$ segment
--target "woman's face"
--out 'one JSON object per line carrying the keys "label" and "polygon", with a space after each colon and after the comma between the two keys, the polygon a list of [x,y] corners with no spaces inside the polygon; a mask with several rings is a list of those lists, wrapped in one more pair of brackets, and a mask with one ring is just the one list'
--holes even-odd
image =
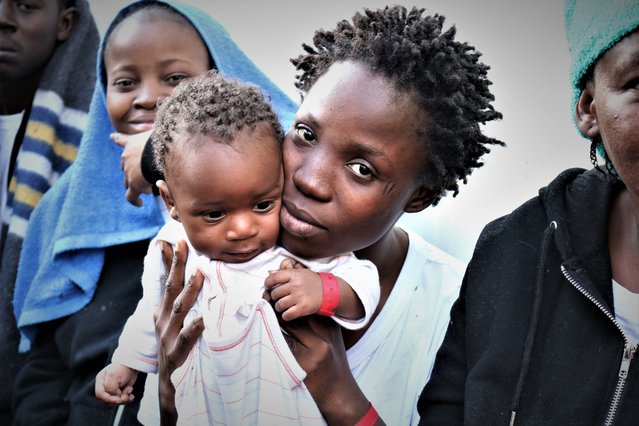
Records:
{"label": "woman's face", "polygon": [[311,258],[324,257],[369,247],[390,231],[397,220],[404,211],[419,211],[428,205],[417,200],[422,189],[419,175],[426,155],[416,136],[416,118],[420,112],[408,95],[400,95],[384,77],[372,74],[363,66],[353,62],[346,61],[333,64],[308,92],[286,137],[283,147],[285,184],[281,214],[281,244],[297,255]]}
{"label": "woman's face", "polygon": [[144,9],[126,18],[111,34],[105,48],[104,61],[107,76],[106,89],[107,110],[116,131],[127,134],[140,133],[151,129],[157,112],[157,102],[170,94],[180,81],[207,71],[209,67],[208,51],[199,35],[192,26],[167,16],[170,12],[149,11]]}
{"label": "woman's face", "polygon": [[594,73],[594,107],[598,132],[601,136],[607,153],[615,168],[626,185],[639,195],[639,29],[623,39],[598,60]]}

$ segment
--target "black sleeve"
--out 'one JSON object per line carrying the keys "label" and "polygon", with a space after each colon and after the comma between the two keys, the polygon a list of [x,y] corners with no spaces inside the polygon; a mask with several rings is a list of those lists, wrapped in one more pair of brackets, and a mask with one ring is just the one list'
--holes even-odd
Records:
{"label": "black sleeve", "polygon": [[466,293],[468,270],[462,284],[459,297],[451,309],[451,318],[445,338],[439,350],[430,379],[419,398],[418,403],[418,410],[420,417],[420,425],[464,425],[464,397],[467,372],[466,345]]}
{"label": "black sleeve", "polygon": [[[107,406],[97,399],[94,392],[95,376],[110,360],[125,322],[133,312],[142,295],[141,279],[143,264],[149,241],[143,241],[106,248],[105,261],[93,298],[83,309],[69,316],[40,325],[37,336],[24,365],[18,373],[13,396],[14,425],[91,425],[95,426],[112,425],[118,408]],[[136,416],[145,376],[139,373],[134,389],[136,397],[134,402],[126,405],[119,425],[139,425]]]}
{"label": "black sleeve", "polygon": [[55,330],[62,321],[56,321],[40,326],[38,335],[33,344],[25,365],[21,368],[14,391],[14,401],[13,405],[14,425],[28,425],[49,424],[53,425],[66,424],[69,416],[69,405],[64,403],[65,391],[69,386],[71,379],[69,372],[65,367],[55,343]]}
{"label": "black sleeve", "polygon": [[158,190],[154,183],[158,180],[163,180],[164,178],[163,174],[159,171],[155,165],[154,158],[151,141],[150,137],[145,144],[141,158],[141,170],[142,174],[146,181],[152,185],[154,194],[158,196]]}

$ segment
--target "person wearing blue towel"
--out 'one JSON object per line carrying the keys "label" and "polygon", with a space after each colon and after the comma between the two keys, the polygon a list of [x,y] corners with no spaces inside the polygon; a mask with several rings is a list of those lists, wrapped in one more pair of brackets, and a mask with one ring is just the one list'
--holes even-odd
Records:
{"label": "person wearing blue towel", "polygon": [[112,424],[117,413],[123,423],[136,423],[136,405],[127,406],[121,413],[99,402],[94,395],[94,376],[108,363],[126,319],[133,311],[142,294],[140,282],[144,257],[150,240],[166,221],[153,195],[146,195],[143,207],[134,207],[125,201],[120,158],[122,150],[108,138],[115,130],[130,134],[150,129],[157,111],[157,101],[168,95],[180,81],[215,67],[220,73],[256,84],[269,96],[276,111],[285,121],[297,107],[238,48],[224,29],[207,14],[195,8],[172,2],[144,0],[131,4],[120,11],[109,26],[99,51],[96,72],[99,78],[95,85],[86,127],[76,161],[45,195],[33,212],[24,241],[16,282],[14,312],[21,335],[20,350],[28,352],[25,366],[19,371],[13,396],[16,424]]}
{"label": "person wearing blue towel", "polygon": [[12,300],[20,250],[32,210],[43,195],[75,159],[85,125],[95,79],[95,56],[99,43],[98,31],[86,0],[40,0],[36,2],[25,2],[2,0],[0,4],[0,384],[0,423],[9,425],[11,398],[15,375],[24,357],[18,354],[19,335],[14,317]]}
{"label": "person wearing blue towel", "polygon": [[[639,0],[567,0],[565,6],[565,27],[571,58],[570,79],[573,89],[573,112],[578,131],[589,141],[594,170],[570,169],[563,172],[533,198],[508,215],[489,224],[482,233],[466,273],[459,300],[452,309],[450,325],[429,382],[419,400],[419,410],[424,425],[542,424],[547,425],[587,424],[622,425],[638,424],[639,412],[639,363],[637,356],[639,337],[639,154]],[[597,153],[606,165],[598,166]]]}

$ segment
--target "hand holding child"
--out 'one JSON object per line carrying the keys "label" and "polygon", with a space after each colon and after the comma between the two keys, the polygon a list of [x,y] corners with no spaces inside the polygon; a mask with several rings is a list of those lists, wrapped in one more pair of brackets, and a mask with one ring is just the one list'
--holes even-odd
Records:
{"label": "hand holding child", "polygon": [[97,374],[95,382],[95,391],[96,397],[106,404],[113,405],[126,404],[133,401],[134,397],[133,392],[133,386],[137,377],[137,371],[123,365],[113,363],[108,365]]}

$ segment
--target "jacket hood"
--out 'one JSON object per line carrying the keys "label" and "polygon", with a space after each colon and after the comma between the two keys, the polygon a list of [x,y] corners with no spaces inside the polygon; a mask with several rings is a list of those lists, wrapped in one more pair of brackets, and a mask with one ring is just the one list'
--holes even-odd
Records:
{"label": "jacket hood", "polygon": [[539,190],[539,198],[546,215],[548,226],[544,231],[541,245],[534,296],[526,337],[522,362],[511,405],[511,425],[516,416],[535,344],[535,340],[540,319],[545,280],[548,273],[547,264],[553,244],[562,259],[562,272],[572,285],[610,313],[614,312],[610,281],[612,277],[609,258],[607,226],[611,202],[618,187],[623,184],[608,173],[595,169],[588,171],[575,168],[564,171],[547,186]]}
{"label": "jacket hood", "polygon": [[546,213],[549,224],[554,222],[556,226],[554,241],[566,268],[571,269],[585,289],[605,301],[609,310],[612,305],[612,295],[608,284],[611,278],[611,274],[609,258],[607,225],[612,201],[616,193],[623,187],[622,183],[609,173],[594,169],[587,171],[577,168],[564,171],[546,187],[540,190],[539,196]]}
{"label": "jacket hood", "polygon": [[[589,171],[574,167],[563,172],[554,179],[550,184],[539,191],[539,196],[550,222],[555,221],[557,225],[557,246],[563,258],[568,259],[576,255],[583,240],[592,241],[599,241],[607,239],[607,233],[604,226],[594,227],[601,231],[598,235],[591,232],[584,232],[585,229],[592,229],[594,225],[607,222],[610,205],[612,198],[611,190],[615,184],[615,179],[608,173],[594,169]],[[606,236],[602,235],[602,231]]]}
{"label": "jacket hood", "polygon": [[[595,257],[608,256],[608,221],[609,213],[614,196],[624,185],[609,173],[594,169],[588,171],[576,168],[564,171],[547,186],[539,191],[539,197],[547,215],[548,223],[556,222],[555,244],[564,262],[572,263],[578,258],[590,261]],[[601,275],[601,268],[591,268],[583,264],[596,282],[606,277]],[[609,270],[604,272],[610,277]]]}

